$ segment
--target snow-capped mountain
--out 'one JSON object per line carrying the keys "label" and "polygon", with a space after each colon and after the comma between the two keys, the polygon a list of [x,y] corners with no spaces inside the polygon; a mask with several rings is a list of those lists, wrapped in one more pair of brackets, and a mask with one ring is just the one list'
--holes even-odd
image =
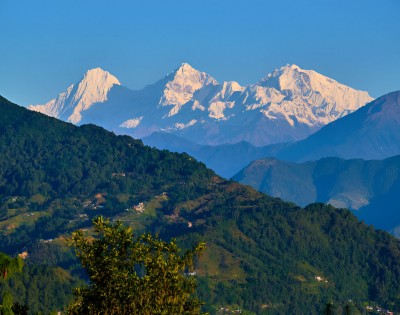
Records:
{"label": "snow-capped mountain", "polygon": [[170,106],[172,107],[168,113],[167,118],[173,116],[179,113],[183,105],[187,103],[193,99],[195,92],[210,85],[214,86],[218,84],[216,80],[209,75],[203,72],[200,72],[194,69],[188,64],[184,63],[181,67],[168,76],[172,78],[166,84],[162,95],[158,104],[158,106]]}
{"label": "snow-capped mountain", "polygon": [[358,91],[341,84],[336,81],[311,70],[303,70],[295,65],[283,67],[266,76],[255,87],[256,92],[261,93],[260,97],[267,95],[273,95],[273,91],[279,91],[278,98],[267,97],[260,103],[265,104],[271,103],[265,107],[265,114],[271,117],[276,117],[276,113],[282,114],[289,123],[293,126],[295,118],[298,122],[311,126],[327,124],[347,114],[356,110],[373,99],[367,93]]}
{"label": "snow-capped mountain", "polygon": [[295,65],[288,65],[274,71],[254,85],[242,86],[236,82],[227,82],[219,83],[211,76],[192,67],[184,62],[180,67],[157,82],[139,91],[133,91],[120,85],[119,81],[109,73],[98,68],[88,71],[82,81],[69,87],[68,90],[46,104],[30,106],[28,108],[77,124],[94,123],[119,133],[128,134],[139,138],[150,134],[155,131],[166,131],[202,144],[236,143],[244,140],[259,146],[281,142],[290,142],[304,138],[329,123],[354,111],[372,100],[368,93],[350,88],[311,70],[303,70]]}
{"label": "snow-capped mountain", "polygon": [[29,109],[43,113],[49,116],[55,117],[76,124],[80,122],[83,112],[89,109],[93,104],[106,101],[108,92],[115,85],[121,85],[117,78],[100,68],[96,68],[87,71],[82,80],[77,84],[73,84],[64,92],[59,94],[58,97],[43,105],[32,105],[28,106]]}

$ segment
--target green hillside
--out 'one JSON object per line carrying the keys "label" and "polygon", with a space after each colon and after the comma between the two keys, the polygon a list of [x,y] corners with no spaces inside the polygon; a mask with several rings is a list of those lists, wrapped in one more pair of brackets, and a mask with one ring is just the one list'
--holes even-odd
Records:
{"label": "green hillside", "polygon": [[302,163],[295,163],[266,158],[254,161],[233,177],[233,179],[251,186],[264,193],[290,201],[303,206],[315,202],[322,202],[331,204],[337,207],[355,210],[355,214],[369,224],[388,231],[400,226],[399,206],[397,201],[400,188],[400,155],[382,160],[367,160],[357,159],[347,160],[336,158],[324,158],[319,160]]}
{"label": "green hillside", "polygon": [[[21,303],[27,303],[32,310],[50,311],[62,308],[68,297],[57,300],[58,285],[65,292],[84,277],[63,238],[79,227],[90,236],[91,218],[101,214],[134,226],[137,231],[158,232],[163,239],[177,237],[182,247],[189,247],[199,240],[206,241],[208,250],[197,262],[196,272],[199,278],[199,296],[207,302],[207,309],[215,313],[216,308],[238,308],[255,313],[306,314],[320,314],[327,302],[346,303],[350,299],[360,306],[362,302],[379,304],[392,309],[400,308],[400,287],[400,245],[398,240],[361,223],[348,211],[318,204],[302,208],[262,194],[249,187],[222,179],[186,154],[175,154],[146,147],[141,142],[125,136],[118,136],[92,125],[77,127],[27,110],[0,98],[0,105],[0,245],[0,250],[12,254],[28,251],[26,272],[8,284]],[[39,274],[37,281],[25,281],[35,274]],[[46,298],[46,303],[36,302],[40,297],[42,293]],[[64,273],[53,272],[62,268]]]}

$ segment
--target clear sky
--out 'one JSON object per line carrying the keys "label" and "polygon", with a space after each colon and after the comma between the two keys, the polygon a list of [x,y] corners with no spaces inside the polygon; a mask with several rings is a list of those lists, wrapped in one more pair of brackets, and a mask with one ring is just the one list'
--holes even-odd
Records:
{"label": "clear sky", "polygon": [[368,91],[374,98],[391,91],[400,90],[400,0],[231,0],[45,0],[0,0],[0,94],[20,105],[44,103],[63,91],[71,84],[78,81],[89,68],[100,67],[111,72],[127,87],[139,89],[160,79],[184,62],[215,77],[219,81],[235,80],[243,85],[256,82],[271,71],[288,63],[293,63],[305,69],[313,69],[340,82],[355,88]]}

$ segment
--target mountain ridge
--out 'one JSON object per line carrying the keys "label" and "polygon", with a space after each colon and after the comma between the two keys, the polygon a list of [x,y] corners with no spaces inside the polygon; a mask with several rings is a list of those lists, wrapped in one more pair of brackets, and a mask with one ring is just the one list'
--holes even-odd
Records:
{"label": "mountain ridge", "polygon": [[[90,104],[75,104],[61,93],[58,98],[51,101],[44,105],[30,105],[29,109],[36,110],[76,124],[94,123],[121,134],[128,134],[135,137],[147,136],[156,131],[166,131],[198,143],[213,145],[246,141],[258,146],[302,139],[314,132],[324,125],[359,108],[372,99],[367,92],[357,91],[310,70],[303,70],[295,65],[288,65],[274,71],[256,83],[241,87],[236,81],[219,83],[210,75],[195,69],[186,62],[157,82],[137,91],[126,89],[120,96],[119,80],[109,74],[113,79],[100,91],[106,91],[106,96],[93,97]],[[106,117],[111,117],[119,108],[118,121],[107,122]],[[74,110],[70,116],[62,115],[68,109]],[[73,93],[69,89],[65,95]]]}
{"label": "mountain ridge", "polygon": [[400,226],[399,208],[396,201],[398,192],[400,188],[400,155],[381,160],[374,160],[352,159],[346,160],[335,157],[322,158],[318,160],[298,163],[283,161],[271,158],[260,159],[252,162],[245,168],[235,175],[233,179],[250,186],[269,195],[293,202],[302,206],[315,202],[328,203],[336,207],[351,209],[359,219],[363,219],[367,223],[391,232]]}
{"label": "mountain ridge", "polygon": [[162,132],[155,132],[149,136],[142,138],[144,144],[163,150],[166,149],[172,152],[187,153],[205,164],[219,175],[225,178],[230,178],[254,160],[273,155],[287,145],[286,143],[266,146],[268,147],[257,147],[245,141],[238,142],[233,144],[223,144],[215,146],[209,145],[201,145],[170,133]]}

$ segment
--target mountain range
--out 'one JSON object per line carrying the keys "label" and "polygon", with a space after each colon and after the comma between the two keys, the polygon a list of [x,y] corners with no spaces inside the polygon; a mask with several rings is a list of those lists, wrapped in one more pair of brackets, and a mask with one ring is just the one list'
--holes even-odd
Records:
{"label": "mountain range", "polygon": [[334,121],[325,126],[305,139],[292,143],[283,143],[260,147],[244,142],[233,144],[226,144],[218,146],[202,146],[168,133],[155,133],[143,139],[144,143],[160,148],[180,152],[187,152],[206,164],[221,175],[230,178],[254,160],[266,157],[273,157],[284,161],[301,162],[320,159],[326,157],[337,157],[345,159],[384,159],[400,154],[400,90],[383,96],[369,103],[356,111]]}
{"label": "mountain range", "polygon": [[100,68],[89,70],[79,82],[71,86],[56,98],[43,105],[31,105],[27,108],[76,124],[93,123],[120,134],[127,134],[137,138],[148,136],[157,131],[164,131],[203,145],[216,145],[246,141],[256,146],[261,146],[284,142],[291,142],[305,138],[327,124],[356,110],[372,100],[368,93],[355,90],[311,70],[304,70],[295,65],[288,65],[276,70],[262,78],[259,82],[245,86],[233,81],[220,83],[209,74],[197,70],[185,63],[159,81],[138,91],[134,91],[122,85],[117,78]]}
{"label": "mountain range", "polygon": [[[28,252],[27,264],[42,262],[56,266],[63,279],[69,280],[80,275],[66,245],[65,238],[78,228],[92,236],[90,219],[100,214],[107,216],[114,220],[119,219],[134,227],[137,232],[146,231],[156,232],[164,239],[175,237],[183,248],[189,248],[200,239],[207,243],[207,251],[198,261],[196,268],[199,284],[199,295],[207,304],[208,310],[213,313],[225,306],[233,306],[259,314],[319,314],[329,300],[346,305],[351,298],[362,310],[367,305],[381,305],[399,309],[400,255],[400,241],[386,233],[360,222],[347,210],[321,204],[314,204],[303,208],[263,194],[247,186],[223,179],[188,155],[153,149],[127,136],[119,136],[93,125],[75,126],[20,107],[0,97],[0,243],[0,250],[13,255],[24,249]],[[56,286],[48,293],[45,286],[39,290],[36,281],[11,282],[9,290],[23,302],[30,301],[32,291],[57,301]],[[52,282],[50,275],[45,281]]]}

